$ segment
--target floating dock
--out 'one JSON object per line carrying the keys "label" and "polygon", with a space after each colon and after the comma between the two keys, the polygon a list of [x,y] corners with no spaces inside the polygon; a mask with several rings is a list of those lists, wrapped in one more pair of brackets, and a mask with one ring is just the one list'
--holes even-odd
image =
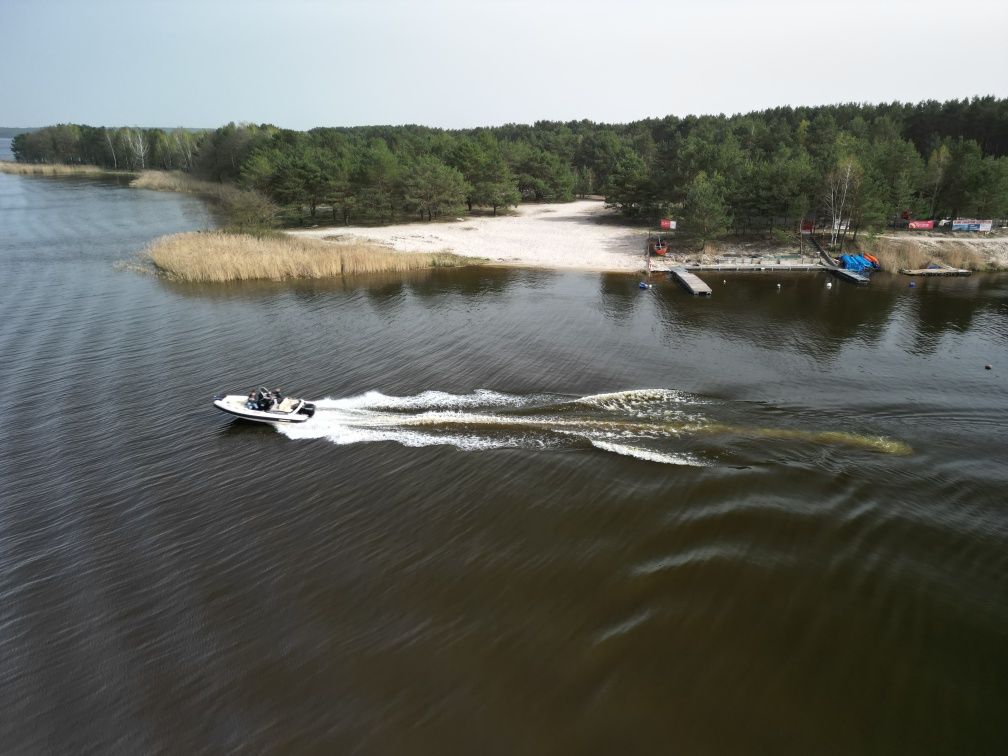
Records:
{"label": "floating dock", "polygon": [[684,268],[689,271],[785,271],[809,271],[822,270],[826,267],[818,263],[711,263],[709,264],[685,264]]}
{"label": "floating dock", "polygon": [[839,267],[827,268],[832,273],[838,277],[856,284],[863,285],[867,285],[870,280],[868,276],[854,271]]}
{"label": "floating dock", "polygon": [[840,267],[838,260],[829,255],[814,236],[810,234],[809,239],[819,254],[825,269],[842,279],[860,285],[867,285],[870,280],[867,275]]}
{"label": "floating dock", "polygon": [[733,271],[740,272],[777,271],[781,272],[804,271],[824,271],[827,267],[817,262],[803,262],[799,263],[785,262],[780,263],[770,262],[745,262],[733,261],[709,263],[685,263],[663,258],[651,258],[648,266],[651,272],[670,272],[676,268],[683,268],[688,271]]}
{"label": "floating dock", "polygon": [[679,266],[671,269],[671,273],[688,292],[695,296],[712,296],[712,289],[696,275],[690,272],[684,267]]}
{"label": "floating dock", "polygon": [[901,274],[912,276],[967,276],[971,275],[972,271],[965,269],[958,269],[941,263],[938,267],[921,269],[899,269]]}

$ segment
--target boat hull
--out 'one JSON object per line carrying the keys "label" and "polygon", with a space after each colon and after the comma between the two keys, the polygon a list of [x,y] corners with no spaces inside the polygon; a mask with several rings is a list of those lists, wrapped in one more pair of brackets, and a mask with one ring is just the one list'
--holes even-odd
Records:
{"label": "boat hull", "polygon": [[286,412],[278,410],[265,411],[247,407],[247,397],[236,395],[219,395],[214,397],[213,405],[220,410],[234,417],[252,422],[269,423],[302,423],[308,421],[314,413],[315,405],[298,399],[292,410]]}

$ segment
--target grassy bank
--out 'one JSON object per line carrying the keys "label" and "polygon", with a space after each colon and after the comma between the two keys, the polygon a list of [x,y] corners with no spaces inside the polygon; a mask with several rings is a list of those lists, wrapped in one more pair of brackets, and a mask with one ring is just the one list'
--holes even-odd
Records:
{"label": "grassy bank", "polygon": [[23,175],[64,177],[79,176],[131,177],[130,187],[162,191],[169,191],[195,195],[210,203],[214,208],[222,225],[231,230],[260,232],[275,226],[278,211],[275,205],[257,192],[243,190],[231,184],[223,184],[198,179],[189,174],[178,171],[144,170],[136,172],[115,170],[89,165],[35,164],[0,161],[0,172]]}
{"label": "grassy bank", "polygon": [[459,267],[473,264],[475,260],[446,252],[432,253],[398,253],[374,244],[328,242],[282,235],[261,236],[216,231],[181,233],[160,238],[151,243],[144,254],[160,272],[176,280],[192,282],[218,282],[264,280],[321,279],[388,272],[405,272],[443,267]]}
{"label": "grassy bank", "polygon": [[144,170],[130,183],[130,187],[162,191],[169,191],[196,195],[209,202],[216,210],[225,229],[240,232],[259,232],[276,226],[277,207],[262,195],[254,191],[244,190],[233,185],[206,181],[178,171]]}
{"label": "grassy bank", "polygon": [[922,269],[933,263],[944,263],[953,267],[975,271],[985,270],[995,266],[972,245],[964,241],[952,240],[943,240],[939,242],[930,242],[926,239],[879,237],[858,239],[858,251],[870,253],[878,258],[882,270],[897,272],[902,269]]}
{"label": "grassy bank", "polygon": [[137,174],[131,172],[117,171],[93,165],[71,165],[40,163],[36,164],[5,161],[0,161],[0,172],[4,173],[20,175],[51,176],[61,177],[78,176],[133,176]]}

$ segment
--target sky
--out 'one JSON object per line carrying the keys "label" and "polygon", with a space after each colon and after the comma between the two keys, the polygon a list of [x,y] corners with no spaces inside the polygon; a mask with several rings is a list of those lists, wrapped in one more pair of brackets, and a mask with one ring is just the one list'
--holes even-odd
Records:
{"label": "sky", "polygon": [[983,95],[1008,96],[1008,4],[1002,0],[918,1],[712,0],[467,0],[0,0],[0,126],[34,126],[68,122],[102,125],[217,127],[230,121],[265,123],[291,128],[411,123],[450,128],[582,119],[612,123],[672,115],[744,112],[782,105],[937,100]]}

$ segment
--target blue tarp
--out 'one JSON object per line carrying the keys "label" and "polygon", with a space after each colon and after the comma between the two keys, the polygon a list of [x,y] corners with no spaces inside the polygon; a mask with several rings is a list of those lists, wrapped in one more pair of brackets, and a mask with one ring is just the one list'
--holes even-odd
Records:
{"label": "blue tarp", "polygon": [[848,270],[861,273],[866,271],[870,271],[874,269],[874,265],[867,259],[859,255],[853,255],[845,254],[840,257],[842,267]]}

